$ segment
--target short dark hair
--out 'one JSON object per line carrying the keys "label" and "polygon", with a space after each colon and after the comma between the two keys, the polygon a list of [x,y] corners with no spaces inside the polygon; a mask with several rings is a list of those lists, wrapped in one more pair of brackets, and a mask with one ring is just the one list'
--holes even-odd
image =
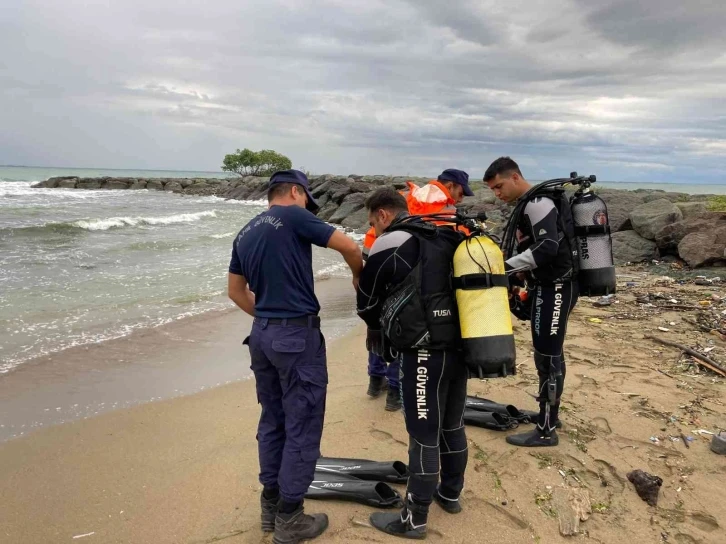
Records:
{"label": "short dark hair", "polygon": [[276,198],[281,197],[287,196],[291,191],[294,184],[292,183],[273,183],[268,190],[267,197],[269,202]]}
{"label": "short dark hair", "polygon": [[517,163],[506,155],[505,157],[500,157],[493,162],[486,171],[484,175],[483,181],[487,182],[493,179],[498,175],[504,176],[512,172],[516,172],[521,176],[523,176],[521,171]]}
{"label": "short dark hair", "polygon": [[384,209],[395,213],[406,212],[408,208],[406,200],[398,191],[391,187],[382,187],[377,189],[370,195],[366,199],[364,204],[369,213]]}

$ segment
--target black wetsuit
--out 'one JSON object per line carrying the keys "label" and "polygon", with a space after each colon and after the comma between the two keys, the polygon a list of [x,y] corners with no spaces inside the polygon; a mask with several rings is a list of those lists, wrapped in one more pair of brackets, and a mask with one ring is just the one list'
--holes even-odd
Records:
{"label": "black wetsuit", "polygon": [[531,334],[535,353],[534,358],[539,378],[539,395],[540,411],[538,427],[541,431],[552,432],[558,419],[558,414],[566,370],[563,348],[569,315],[576,303],[579,295],[579,288],[573,269],[576,248],[572,247],[563,229],[573,228],[563,220],[554,201],[547,196],[536,198],[527,204],[518,227],[518,254],[508,259],[505,264],[508,274],[522,272],[526,273],[530,287],[528,293],[531,304]]}
{"label": "black wetsuit", "polygon": [[[439,494],[445,499],[457,501],[463,487],[465,470],[467,463],[467,445],[463,417],[466,399],[467,371],[455,350],[432,349],[402,350],[399,354],[401,366],[400,383],[406,428],[410,437],[408,494],[412,495],[415,503],[426,506],[430,504],[440,479]],[[378,238],[372,248],[361,276],[357,297],[358,314],[371,329],[380,329],[381,306],[390,287],[401,283],[413,268],[419,257],[419,240],[406,231],[393,231]]]}

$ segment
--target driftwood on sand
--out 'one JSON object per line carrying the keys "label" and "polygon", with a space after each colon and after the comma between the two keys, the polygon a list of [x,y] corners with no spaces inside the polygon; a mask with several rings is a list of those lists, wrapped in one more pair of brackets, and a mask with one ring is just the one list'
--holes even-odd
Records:
{"label": "driftwood on sand", "polygon": [[677,348],[689,355],[699,360],[699,364],[720,375],[726,378],[726,368],[708,357],[690,348],[681,344],[649,335],[645,335],[645,339],[650,339],[664,345]]}

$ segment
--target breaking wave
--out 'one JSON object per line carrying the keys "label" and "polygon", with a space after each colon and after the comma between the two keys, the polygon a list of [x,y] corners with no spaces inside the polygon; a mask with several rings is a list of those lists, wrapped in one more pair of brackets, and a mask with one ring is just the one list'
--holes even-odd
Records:
{"label": "breaking wave", "polygon": [[24,233],[31,234],[46,232],[93,231],[103,231],[120,228],[144,226],[159,226],[197,222],[203,218],[218,217],[215,210],[192,213],[185,213],[166,216],[148,217],[115,217],[100,219],[79,220],[71,222],[49,223],[42,225],[19,227],[13,227],[0,230],[13,231],[20,234]]}

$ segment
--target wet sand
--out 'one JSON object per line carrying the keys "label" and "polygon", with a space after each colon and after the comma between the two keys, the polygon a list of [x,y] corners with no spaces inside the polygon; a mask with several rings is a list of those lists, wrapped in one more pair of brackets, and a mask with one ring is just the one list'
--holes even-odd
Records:
{"label": "wet sand", "polygon": [[[518,449],[504,443],[505,433],[467,427],[469,462],[461,515],[451,516],[432,505],[428,540],[433,542],[552,543],[581,541],[612,544],[629,541],[645,543],[722,543],[726,516],[723,483],[726,476],[726,458],[708,450],[710,436],[693,433],[698,429],[717,430],[726,420],[724,380],[709,373],[686,371],[676,364],[677,351],[644,340],[644,334],[661,334],[657,328],[667,321],[670,339],[689,344],[708,341],[688,327],[682,312],[644,313],[634,301],[639,291],[663,291],[666,296],[682,297],[675,287],[654,284],[653,278],[643,277],[635,288],[623,288],[618,296],[619,304],[597,309],[589,299],[581,299],[570,322],[567,345],[568,368],[559,447],[535,450]],[[11,543],[244,543],[271,542],[259,529],[259,491],[255,428],[259,411],[252,381],[245,380],[187,396],[145,404],[38,431],[0,445],[0,541]],[[341,339],[329,343],[330,384],[322,449],[323,455],[406,461],[407,441],[402,414],[384,412],[384,398],[369,400],[365,394],[367,383],[364,329],[360,326]],[[536,379],[527,329],[517,321],[518,375],[504,379],[469,382],[469,392],[529,409],[535,409]],[[317,542],[401,542],[366,526],[371,507],[348,503],[306,501],[307,510],[328,512],[331,526]],[[637,467],[663,478],[657,508],[640,500],[626,474]],[[559,521],[571,508],[566,497],[575,493],[587,499],[579,527],[580,537],[561,537]],[[716,337],[710,354],[723,362],[726,344]],[[207,361],[217,361],[216,346],[208,345]],[[693,437],[687,449],[680,434]],[[229,314],[230,326],[240,316]]]}
{"label": "wet sand", "polygon": [[[252,319],[243,312],[233,307],[228,310],[212,312],[179,320],[159,327],[137,331],[128,336],[105,342],[75,347],[27,362],[11,373],[0,376],[0,442],[25,435],[44,427],[90,417],[112,410],[194,393],[249,378],[249,351],[241,342],[250,330]],[[360,322],[354,311],[355,297],[349,279],[331,278],[316,284],[316,291],[322,306],[323,331],[330,340],[338,337]]]}

